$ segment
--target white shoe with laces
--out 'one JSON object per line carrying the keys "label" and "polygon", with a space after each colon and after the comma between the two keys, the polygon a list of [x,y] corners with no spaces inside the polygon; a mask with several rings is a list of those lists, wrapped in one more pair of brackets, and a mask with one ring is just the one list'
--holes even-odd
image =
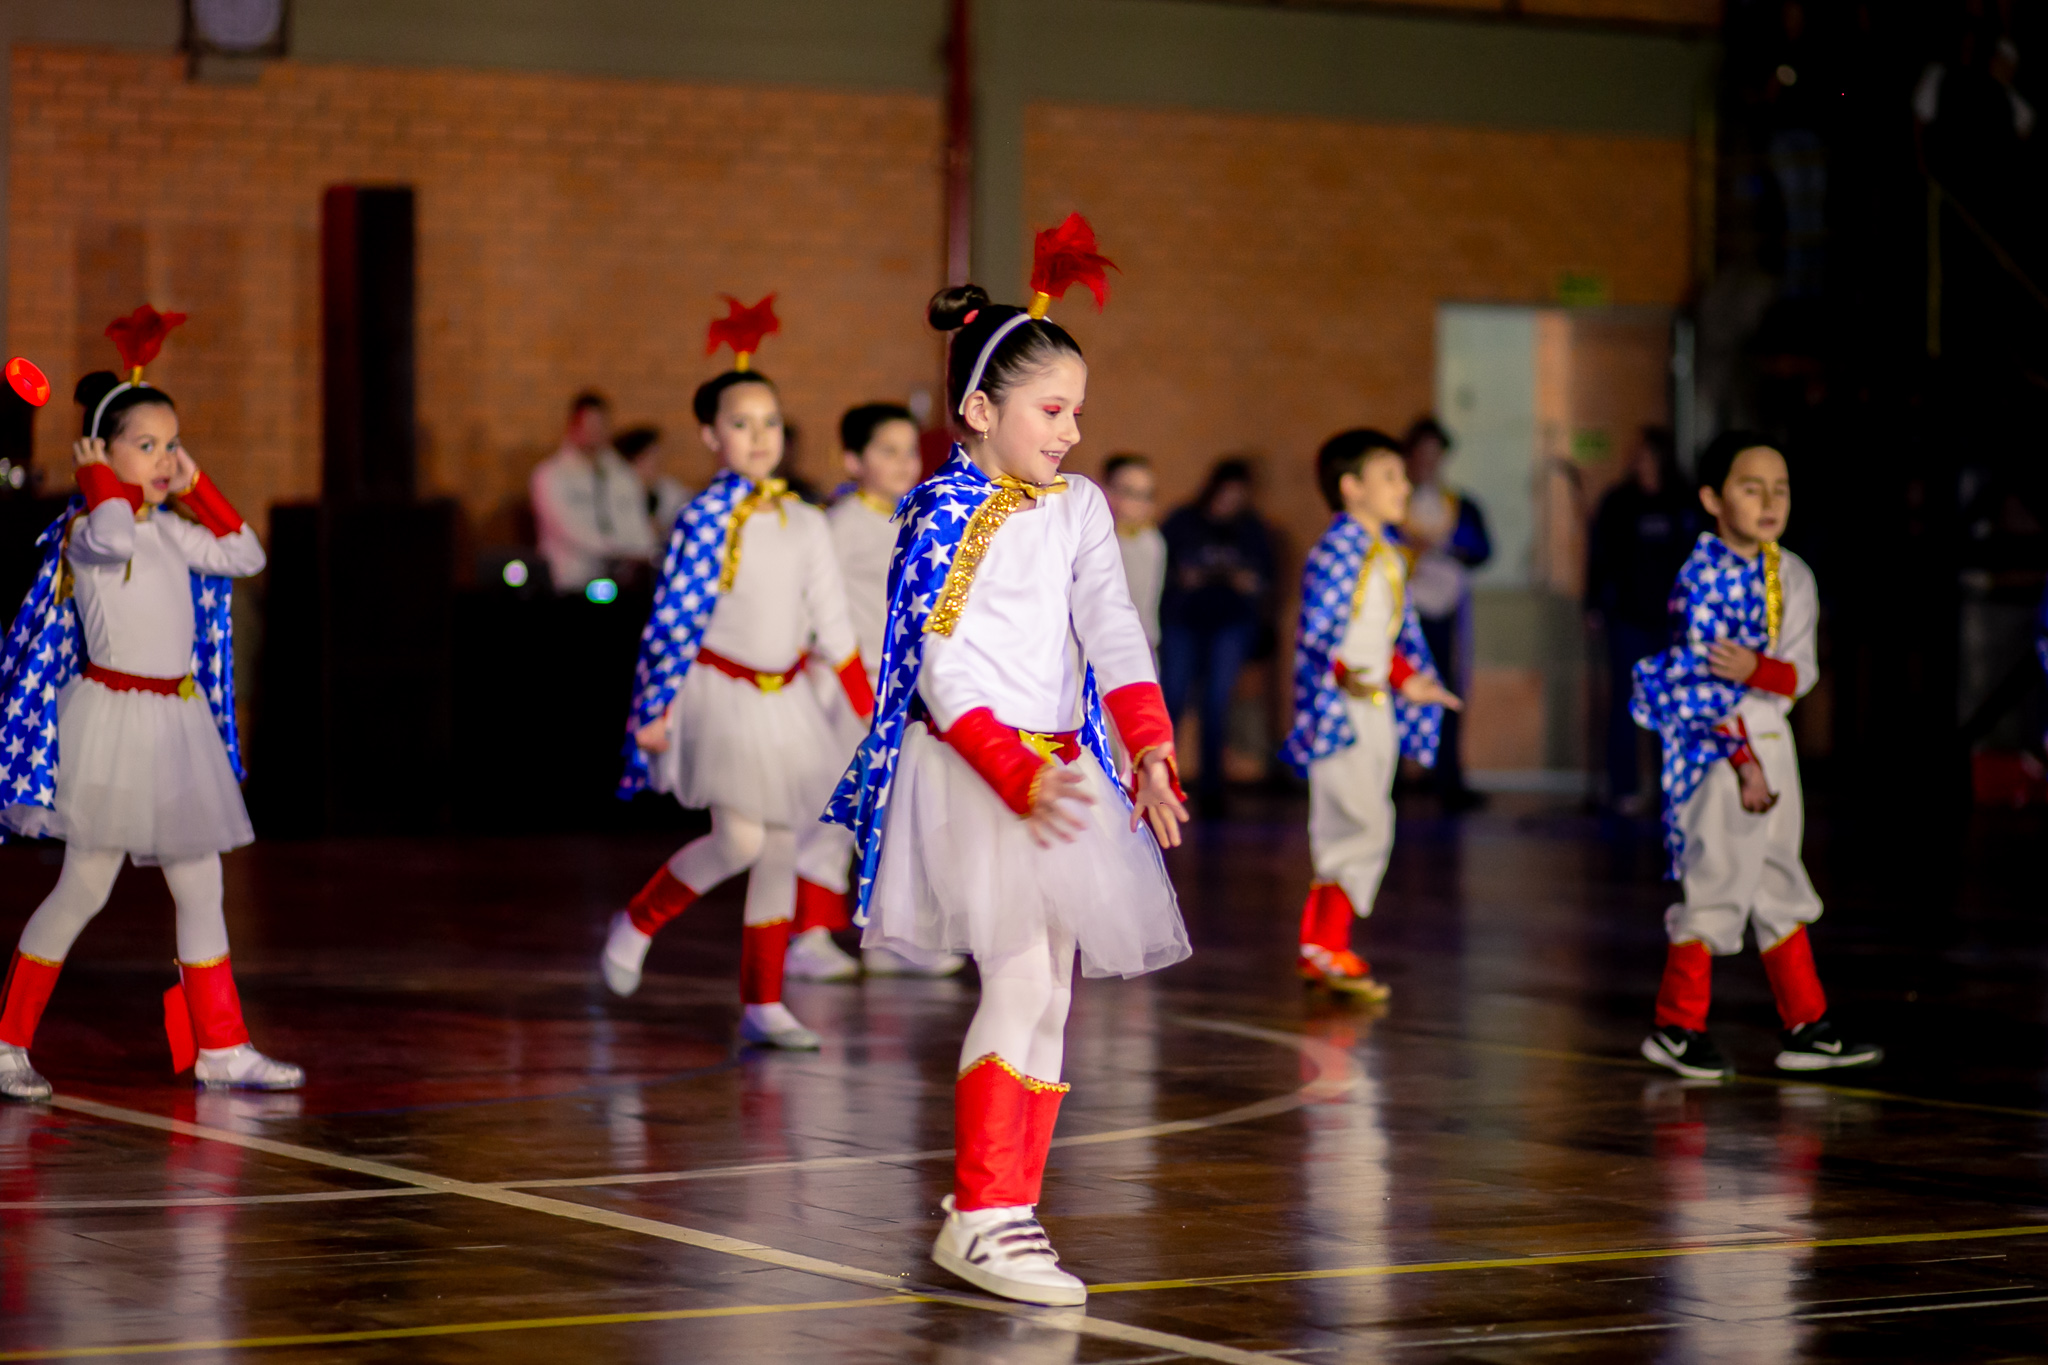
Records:
{"label": "white shoe with laces", "polygon": [[305,1084],[304,1070],[296,1065],[275,1060],[261,1053],[250,1044],[244,1043],[235,1047],[222,1049],[199,1049],[194,1068],[195,1081],[202,1087],[273,1091],[296,1090]]}
{"label": "white shoe with laces", "polygon": [[822,982],[833,982],[853,979],[860,973],[860,964],[834,942],[830,930],[818,925],[791,938],[786,954],[785,975],[797,979]]}
{"label": "white shoe with laces", "polygon": [[783,1003],[744,1005],[739,1031],[741,1039],[745,1044],[795,1051],[815,1051],[821,1047],[822,1040],[820,1035],[802,1025]]}
{"label": "white shoe with laces", "polygon": [[627,911],[619,911],[613,916],[606,945],[601,958],[601,971],[608,988],[619,997],[630,997],[640,986],[644,961],[653,939],[635,927]]}
{"label": "white shoe with laces", "polygon": [[965,1281],[996,1296],[1044,1306],[1078,1306],[1086,1304],[1087,1290],[1082,1281],[1058,1267],[1058,1258],[1031,1205],[963,1211],[956,1210],[950,1194],[941,1203],[948,1215],[931,1252],[933,1262]]}
{"label": "white shoe with laces", "polygon": [[51,1084],[33,1069],[26,1049],[15,1045],[0,1044],[0,1098],[26,1102],[38,1102],[50,1099],[54,1091]]}

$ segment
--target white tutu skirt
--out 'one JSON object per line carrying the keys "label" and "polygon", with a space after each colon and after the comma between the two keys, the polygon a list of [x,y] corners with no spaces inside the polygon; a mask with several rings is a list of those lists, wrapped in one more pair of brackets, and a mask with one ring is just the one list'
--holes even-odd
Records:
{"label": "white tutu skirt", "polygon": [[863,944],[903,952],[964,951],[987,963],[1030,949],[1053,927],[1073,936],[1085,976],[1133,976],[1166,967],[1191,955],[1188,939],[1156,841],[1148,828],[1130,829],[1128,809],[1107,773],[1085,752],[1074,762],[1096,804],[1084,809],[1086,824],[1075,840],[1039,848],[1026,825],[952,747],[915,722],[907,728],[885,820],[883,843]]}
{"label": "white tutu skirt", "polygon": [[140,865],[159,864],[224,852],[253,842],[254,831],[207,700],[112,689],[82,678],[71,681],[58,697],[59,759],[53,810],[15,804],[0,814],[10,828],[30,837],[52,837],[84,849],[125,851]]}
{"label": "white tutu skirt", "polygon": [[692,666],[679,687],[670,747],[652,763],[651,784],[691,808],[720,807],[769,825],[796,828],[818,821],[846,765],[839,755],[839,741],[807,672],[771,693],[707,666]]}

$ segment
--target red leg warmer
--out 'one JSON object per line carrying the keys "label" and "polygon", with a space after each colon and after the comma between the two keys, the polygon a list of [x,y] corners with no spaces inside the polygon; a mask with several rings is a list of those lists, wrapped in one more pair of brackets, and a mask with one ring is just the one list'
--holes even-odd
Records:
{"label": "red leg warmer", "polygon": [[1061,1098],[1070,1087],[1024,1076],[992,1052],[974,1061],[957,1079],[955,1095],[955,1206],[959,1211],[1034,1204],[1038,1201],[1046,1155]]}
{"label": "red leg warmer", "polygon": [[698,893],[674,876],[665,863],[629,903],[628,912],[631,923],[643,933],[652,936],[665,924],[680,914],[698,898]]}
{"label": "red leg warmer", "polygon": [[1787,1029],[1818,1021],[1826,1014],[1826,1000],[1817,976],[1806,927],[1802,925],[1761,955],[1782,1021]]}
{"label": "red leg warmer", "polygon": [[782,1000],[785,961],[792,925],[792,920],[782,919],[768,923],[743,925],[741,965],[741,995],[743,1004],[772,1004]]}
{"label": "red leg warmer", "polygon": [[1672,1026],[1698,1032],[1704,1029],[1711,995],[1711,955],[1703,943],[1697,940],[1670,944],[1655,1012],[1655,1022],[1660,1026]]}
{"label": "red leg warmer", "polygon": [[846,892],[833,890],[800,877],[796,884],[794,932],[799,934],[818,926],[834,932],[852,927]]}
{"label": "red leg warmer", "polygon": [[194,1040],[200,1049],[225,1049],[247,1043],[249,1039],[229,958],[225,956],[207,963],[179,965],[182,985],[189,1008]]}
{"label": "red leg warmer", "polygon": [[24,1048],[30,1047],[41,1016],[58,978],[62,964],[28,955],[15,950],[7,977],[4,995],[4,1005],[0,1005],[0,1042]]}
{"label": "red leg warmer", "polygon": [[1304,946],[1317,946],[1336,952],[1346,951],[1350,947],[1354,907],[1341,886],[1333,881],[1312,884],[1304,908],[1300,940]]}

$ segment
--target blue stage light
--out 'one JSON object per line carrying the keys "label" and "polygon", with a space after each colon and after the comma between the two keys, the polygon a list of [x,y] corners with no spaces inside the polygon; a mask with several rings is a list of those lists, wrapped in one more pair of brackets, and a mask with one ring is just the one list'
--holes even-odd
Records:
{"label": "blue stage light", "polygon": [[617,583],[609,578],[598,578],[592,580],[587,586],[584,594],[590,602],[598,604],[608,604],[616,599],[619,591]]}

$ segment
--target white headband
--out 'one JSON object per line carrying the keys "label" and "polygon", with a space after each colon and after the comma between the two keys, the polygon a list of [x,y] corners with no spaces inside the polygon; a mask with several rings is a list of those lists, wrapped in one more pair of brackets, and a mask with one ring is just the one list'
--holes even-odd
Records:
{"label": "white headband", "polygon": [[140,381],[123,381],[112,388],[100,401],[94,412],[89,434],[93,438],[98,438],[102,416],[113,398],[124,391],[140,387],[150,387]]}
{"label": "white headband", "polygon": [[957,415],[964,416],[964,408],[968,397],[979,388],[987,365],[996,347],[1009,333],[1033,319],[1027,310],[1016,314],[997,327],[983,346],[975,362],[961,400]]}

